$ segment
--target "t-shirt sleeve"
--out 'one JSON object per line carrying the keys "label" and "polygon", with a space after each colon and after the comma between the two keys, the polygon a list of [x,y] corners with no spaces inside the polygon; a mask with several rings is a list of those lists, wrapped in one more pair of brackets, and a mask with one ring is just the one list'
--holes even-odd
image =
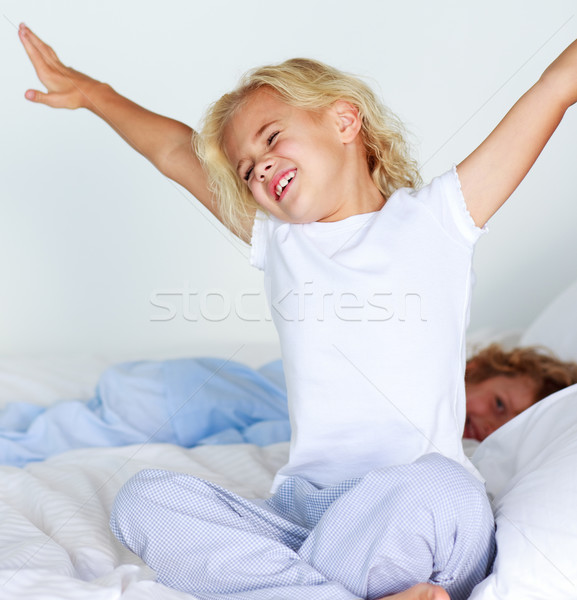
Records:
{"label": "t-shirt sleeve", "polygon": [[260,270],[264,270],[266,266],[266,260],[268,243],[271,232],[271,220],[269,216],[261,210],[257,210],[253,224],[251,243],[250,264]]}
{"label": "t-shirt sleeve", "polygon": [[430,184],[417,192],[418,197],[429,208],[445,231],[453,238],[472,247],[487,229],[486,227],[481,228],[477,226],[467,208],[461,188],[456,166],[453,166],[451,170],[433,179]]}

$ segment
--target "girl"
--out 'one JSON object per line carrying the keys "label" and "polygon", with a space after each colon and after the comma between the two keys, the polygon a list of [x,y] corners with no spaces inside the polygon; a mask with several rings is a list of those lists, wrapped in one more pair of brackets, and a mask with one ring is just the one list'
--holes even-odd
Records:
{"label": "girl", "polygon": [[493,550],[493,523],[487,500],[459,444],[465,420],[464,384],[464,333],[468,318],[472,251],[484,225],[524,177],[569,106],[577,99],[577,43],[570,46],[548,69],[491,134],[466,160],[416,193],[418,174],[406,151],[399,126],[362,82],[314,61],[296,60],[255,71],[234,91],[212,106],[193,151],[189,142],[194,133],[182,124],[154,115],[116,94],[111,88],[61,65],[55,54],[25,27],[19,29],[22,41],[48,93],[27,91],[28,99],[66,108],[87,107],[105,119],[165,174],[180,183],[252,247],[251,263],[264,271],[271,309],[281,342],[293,430],[289,463],[276,475],[274,496],[263,504],[252,503],[207,482],[167,472],[143,472],[122,488],[111,519],[115,534],[157,571],[159,580],[203,598],[347,598],[412,597],[465,598],[490,567]]}

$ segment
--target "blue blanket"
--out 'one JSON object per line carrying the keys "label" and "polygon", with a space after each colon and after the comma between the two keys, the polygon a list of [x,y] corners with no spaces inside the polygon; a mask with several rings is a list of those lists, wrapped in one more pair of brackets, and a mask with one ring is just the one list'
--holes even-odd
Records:
{"label": "blue blanket", "polygon": [[63,401],[47,408],[21,402],[9,404],[0,414],[0,463],[21,466],[31,461],[37,461],[73,448],[113,446],[141,443],[171,443],[189,447],[204,444],[252,443],[262,445],[290,440],[290,431],[285,384],[281,361],[275,361],[255,370],[241,364],[217,358],[200,358],[155,362],[147,361],[119,364],[105,371],[99,381],[93,398],[88,401]]}

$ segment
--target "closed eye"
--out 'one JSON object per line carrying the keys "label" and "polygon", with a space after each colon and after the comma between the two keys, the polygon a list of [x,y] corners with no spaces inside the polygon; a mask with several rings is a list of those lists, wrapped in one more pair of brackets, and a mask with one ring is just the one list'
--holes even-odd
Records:
{"label": "closed eye", "polygon": [[[267,142],[267,146],[270,146],[274,141],[280,132],[279,131],[275,131],[268,137]],[[243,177],[244,181],[248,182],[249,179],[254,167],[250,167],[245,173]]]}

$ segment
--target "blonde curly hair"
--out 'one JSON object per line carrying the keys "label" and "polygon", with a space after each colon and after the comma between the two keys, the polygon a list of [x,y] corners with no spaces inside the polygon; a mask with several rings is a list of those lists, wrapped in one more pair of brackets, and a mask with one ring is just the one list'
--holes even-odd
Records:
{"label": "blonde curly hair", "polygon": [[577,383],[577,363],[561,361],[548,349],[540,347],[518,347],[506,352],[499,344],[491,344],[479,352],[467,362],[465,378],[466,383],[479,383],[487,379],[502,375],[509,377],[526,376],[530,377],[535,384],[536,391],[534,403],[564,388]]}
{"label": "blonde curly hair", "polygon": [[248,72],[241,80],[237,88],[213,103],[205,115],[199,135],[195,137],[195,149],[208,175],[212,191],[217,199],[220,217],[228,228],[238,234],[242,231],[242,224],[253,217],[258,206],[247,187],[230,164],[224,151],[224,131],[230,120],[252,93],[264,87],[272,89],[286,104],[314,112],[320,112],[338,100],[346,100],[357,108],[362,122],[361,133],[366,152],[369,171],[375,184],[385,199],[401,187],[419,187],[421,181],[416,162],[411,157],[404,128],[399,119],[379,101],[369,86],[356,77],[312,59],[294,58],[277,65],[264,66]]}

